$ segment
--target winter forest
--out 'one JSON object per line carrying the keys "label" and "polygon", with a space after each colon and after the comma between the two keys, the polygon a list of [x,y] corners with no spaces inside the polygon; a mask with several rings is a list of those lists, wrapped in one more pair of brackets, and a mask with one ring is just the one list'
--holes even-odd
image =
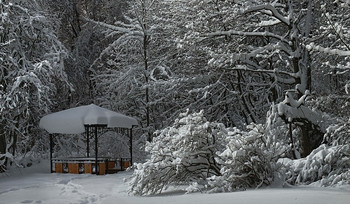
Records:
{"label": "winter forest", "polygon": [[[227,192],[268,186],[278,181],[291,186],[317,183],[321,186],[335,186],[350,184],[350,0],[344,0],[96,0],[0,0],[0,174],[5,174],[13,168],[27,168],[49,157],[49,134],[39,127],[39,120],[46,114],[82,105],[94,104],[137,118],[139,126],[134,129],[134,147],[135,163],[128,191],[135,195],[155,195],[172,186],[186,186],[187,192]],[[65,135],[56,139],[55,152],[60,155],[74,155],[85,150],[84,138],[77,135]],[[127,154],[127,138],[117,138],[106,135],[100,142],[106,144],[100,153],[116,156]]]}

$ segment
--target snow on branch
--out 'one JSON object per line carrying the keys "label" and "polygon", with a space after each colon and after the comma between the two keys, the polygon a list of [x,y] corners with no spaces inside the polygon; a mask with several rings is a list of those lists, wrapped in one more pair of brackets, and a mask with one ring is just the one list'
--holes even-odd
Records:
{"label": "snow on branch", "polygon": [[88,22],[93,23],[100,26],[107,28],[111,30],[116,31],[120,33],[127,33],[131,31],[130,29],[124,27],[116,26],[109,24],[97,21],[95,21],[91,19],[84,17],[82,19]]}
{"label": "snow on branch", "polygon": [[339,1],[344,3],[350,5],[350,0],[339,0]]}
{"label": "snow on branch", "polygon": [[324,47],[317,45],[313,44],[315,43],[311,43],[307,45],[306,44],[306,48],[310,51],[316,51],[321,52],[332,55],[345,56],[350,56],[350,51],[348,51],[337,49],[324,48]]}
{"label": "snow on branch", "polygon": [[294,120],[303,119],[305,119],[313,124],[317,125],[320,123],[320,119],[322,119],[321,115],[318,114],[307,107],[306,106],[294,107],[288,105],[283,103],[279,103],[281,104],[278,104],[278,109],[279,115],[284,115],[290,122]]}
{"label": "snow on branch", "polygon": [[[245,10],[244,13],[248,13],[257,11],[261,12],[259,11],[267,10],[271,11],[270,15],[275,17],[282,22],[287,25],[290,25],[290,21],[279,12],[277,10],[275,7],[269,4],[264,4],[266,5],[260,5],[253,7],[251,7]],[[264,12],[265,14],[267,13],[265,12]]]}
{"label": "snow on branch", "polygon": [[[289,76],[293,78],[298,78],[300,74],[299,73],[294,73],[281,70],[276,69],[272,70],[262,69],[252,69],[245,66],[239,65],[232,68],[230,68],[229,71],[233,69],[236,70],[251,72],[258,73],[262,73],[269,74],[271,76],[275,76],[277,74],[285,75]],[[289,80],[292,82],[295,82],[295,80],[293,79]]]}
{"label": "snow on branch", "polygon": [[301,121],[306,120],[310,122],[318,127],[322,129],[323,133],[325,130],[323,126],[323,120],[322,115],[312,110],[303,104],[305,104],[305,99],[309,96],[310,92],[306,90],[304,95],[299,98],[298,100],[294,99],[292,93],[289,91],[286,93],[284,101],[278,104],[278,114],[282,117],[289,122],[297,122]]}
{"label": "snow on branch", "polygon": [[3,43],[0,43],[0,47],[3,47],[8,45],[15,41],[15,39],[10,39],[12,40],[9,40]]}
{"label": "snow on branch", "polygon": [[205,35],[204,37],[209,37],[224,36],[224,35],[228,36],[233,35],[244,36],[248,36],[265,37],[271,37],[279,40],[283,42],[288,43],[288,41],[283,37],[279,35],[277,35],[273,33],[265,31],[266,32],[248,32],[232,30],[228,30],[230,31],[219,31],[206,34]]}

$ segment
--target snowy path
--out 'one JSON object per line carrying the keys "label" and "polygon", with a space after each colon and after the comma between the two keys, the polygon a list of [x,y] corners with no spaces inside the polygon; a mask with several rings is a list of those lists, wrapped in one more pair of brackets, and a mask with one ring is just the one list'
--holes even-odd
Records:
{"label": "snowy path", "polygon": [[160,196],[146,197],[139,197],[129,196],[126,192],[127,185],[122,180],[131,174],[127,172],[121,172],[117,174],[101,176],[89,175],[57,174],[43,173],[23,173],[23,175],[0,177],[0,204],[8,204],[25,203],[38,204],[42,203],[55,204],[67,203],[88,204],[100,203],[103,204],[115,203],[126,204],[161,204],[165,203],[170,204],[211,204],[215,203],[226,204],[270,204],[274,203],[293,204],[324,204],[328,203],[337,204],[350,204],[350,188],[339,189],[312,188],[312,187],[282,189],[283,188],[276,188],[256,190],[252,190],[241,192],[214,194],[202,194],[198,193],[185,195],[183,192],[172,192],[166,193]]}

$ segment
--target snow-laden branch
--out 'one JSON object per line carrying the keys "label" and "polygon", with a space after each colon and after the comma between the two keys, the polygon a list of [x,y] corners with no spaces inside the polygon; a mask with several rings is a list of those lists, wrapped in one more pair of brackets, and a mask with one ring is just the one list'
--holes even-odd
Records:
{"label": "snow-laden branch", "polygon": [[[271,11],[270,15],[275,17],[282,22],[287,25],[290,25],[290,21],[279,12],[277,10],[275,7],[269,4],[264,4],[266,5],[260,5],[253,7],[251,7],[245,10],[244,13],[248,13],[257,11],[261,12],[259,11],[267,10]],[[265,12],[264,12],[265,14],[267,13]]]}
{"label": "snow-laden branch", "polygon": [[264,31],[266,32],[248,32],[232,30],[228,30],[230,31],[219,31],[205,34],[204,37],[208,37],[225,36],[232,36],[230,35],[245,36],[262,37],[271,37],[279,40],[283,42],[288,43],[288,41],[283,37],[279,35],[273,34],[275,33]]}
{"label": "snow-laden branch", "polygon": [[317,45],[316,45],[313,43],[309,44],[305,47],[310,51],[316,51],[321,52],[332,55],[345,56],[350,56],[350,51],[348,51],[337,49],[324,48],[324,47]]}
{"label": "snow-laden branch", "polygon": [[322,132],[325,132],[325,128],[323,124],[324,122],[322,115],[315,111],[305,106],[305,102],[310,93],[307,89],[304,94],[298,99],[294,99],[292,93],[288,91],[285,96],[285,97],[284,101],[278,104],[278,114],[286,120],[286,121],[291,122],[296,122],[305,120],[308,121],[317,127],[321,129]]}
{"label": "snow-laden branch", "polygon": [[83,17],[82,20],[84,20],[88,22],[93,23],[100,26],[107,28],[111,30],[116,31],[120,33],[127,33],[131,32],[131,29],[128,29],[127,26],[123,27],[119,26],[116,26],[109,24],[97,21],[95,21],[91,19]]}
{"label": "snow-laden branch", "polygon": [[348,44],[347,45],[345,38],[344,40],[344,35],[342,33],[340,28],[339,30],[337,25],[338,23],[333,21],[332,18],[326,10],[324,6],[323,5],[322,9],[325,14],[324,15],[328,21],[330,26],[336,34],[342,44],[349,50],[350,50],[350,48]]}
{"label": "snow-laden branch", "polygon": [[347,4],[350,5],[350,0],[339,0],[339,1]]}
{"label": "snow-laden branch", "polygon": [[[141,31],[135,30],[128,30],[128,32],[123,33],[123,35],[119,37],[119,38],[109,45],[101,52],[99,57],[95,59],[95,61],[90,65],[90,69],[96,65],[102,58],[104,56],[109,53],[114,49],[121,46],[126,44],[128,41],[132,40],[136,40],[140,42],[143,42],[143,34]],[[107,23],[106,25],[108,25]]]}
{"label": "snow-laden branch", "polygon": [[[235,70],[251,72],[259,73],[272,74],[270,75],[280,74],[289,76],[293,78],[298,78],[300,75],[300,73],[293,73],[276,69],[272,70],[262,69],[252,69],[245,66],[237,66],[228,70]],[[294,83],[294,80],[293,81]]]}
{"label": "snow-laden branch", "polygon": [[0,47],[3,47],[8,45],[15,41],[15,39],[10,39],[12,40],[9,40],[3,43],[0,43]]}
{"label": "snow-laden branch", "polygon": [[307,107],[303,105],[302,105],[298,107],[289,106],[289,105],[283,103],[279,103],[281,104],[278,104],[278,112],[280,116],[284,116],[289,122],[296,121],[301,120],[299,119],[304,119],[310,122],[314,125],[319,126],[317,127],[322,128],[322,131],[325,131],[322,124],[323,120],[322,116],[316,112]]}

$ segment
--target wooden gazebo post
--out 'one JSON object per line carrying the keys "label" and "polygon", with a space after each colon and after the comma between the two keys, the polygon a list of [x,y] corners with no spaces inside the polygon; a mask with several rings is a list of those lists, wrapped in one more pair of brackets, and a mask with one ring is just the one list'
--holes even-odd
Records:
{"label": "wooden gazebo post", "polygon": [[99,172],[98,169],[98,142],[97,129],[97,125],[93,126],[95,127],[95,172],[97,176]]}
{"label": "wooden gazebo post", "polygon": [[87,140],[87,156],[89,159],[90,155],[90,154],[89,150],[90,152],[89,145],[90,141],[89,143],[90,136],[89,131],[90,133],[90,127],[87,125],[85,125],[85,129]]}
{"label": "wooden gazebo post", "polygon": [[53,152],[53,135],[51,134],[49,135],[50,145],[50,172],[53,173],[53,164],[52,160]]}
{"label": "wooden gazebo post", "polygon": [[133,146],[132,141],[133,137],[132,130],[132,126],[130,129],[130,144],[129,148],[130,154],[130,164],[132,167],[133,163]]}

